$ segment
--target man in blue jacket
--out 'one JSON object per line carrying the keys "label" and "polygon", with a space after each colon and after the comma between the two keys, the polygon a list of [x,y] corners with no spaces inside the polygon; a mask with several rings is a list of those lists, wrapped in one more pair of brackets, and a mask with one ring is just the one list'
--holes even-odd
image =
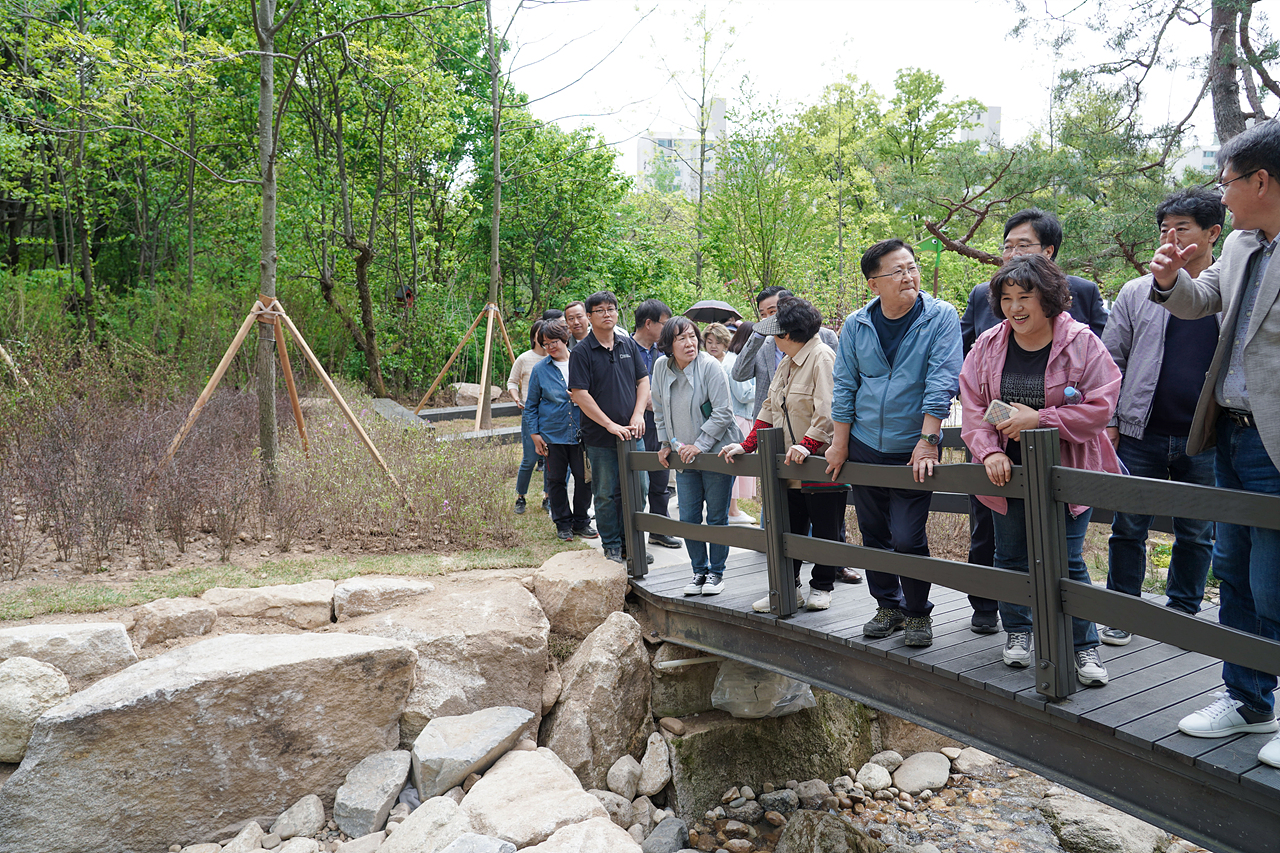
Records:
{"label": "man in blue jacket", "polygon": [[[875,299],[847,319],[840,335],[834,371],[833,439],[826,453],[827,471],[835,479],[844,462],[911,465],[916,481],[922,484],[938,462],[941,425],[950,412],[963,360],[959,321],[954,307],[920,292],[920,273],[912,247],[897,238],[874,243],[861,258],[861,270]],[[931,492],[858,486],[852,492],[864,546],[895,552],[928,556],[926,529]],[[929,646],[932,642],[930,583],[876,571],[866,571],[869,588],[879,607],[875,616],[862,629],[867,638],[883,638],[904,627],[907,646]]]}

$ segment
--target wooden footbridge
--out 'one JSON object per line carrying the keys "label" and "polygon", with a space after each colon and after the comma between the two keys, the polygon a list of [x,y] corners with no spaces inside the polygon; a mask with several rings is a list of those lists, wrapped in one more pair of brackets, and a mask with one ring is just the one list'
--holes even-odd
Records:
{"label": "wooden footbridge", "polygon": [[[1217,625],[1215,609],[1193,617],[1164,608],[1159,599],[1132,597],[1068,579],[1063,503],[1280,529],[1280,497],[1088,472],[1059,466],[1057,430],[1023,432],[1025,464],[1005,487],[993,487],[980,464],[944,465],[935,470],[935,507],[956,507],[955,494],[1002,495],[1026,500],[1031,574],[892,553],[787,533],[786,478],[825,479],[822,462],[811,458],[798,468],[783,465],[781,430],[761,432],[760,451],[732,465],[704,456],[686,467],[760,477],[763,528],[697,526],[638,511],[643,505],[638,472],[659,469],[656,453],[638,452],[630,441],[619,446],[631,581],[662,639],[769,669],[881,709],[974,745],[1221,853],[1280,851],[1280,770],[1259,764],[1256,755],[1270,734],[1201,740],[1178,732],[1179,718],[1210,703],[1221,686],[1221,659],[1280,674],[1280,644]],[[929,648],[907,648],[900,634],[867,642],[860,627],[877,609],[864,586],[838,585],[829,611],[798,611],[790,563],[792,558],[911,576],[934,583],[934,643]],[[715,597],[683,597],[690,573],[688,563],[647,572],[644,532],[655,532],[750,549],[732,556],[726,574],[727,592]],[[980,636],[968,631],[971,612],[965,593],[1032,606],[1035,623],[1034,665],[1018,671],[1002,664],[1003,634]],[[1134,632],[1126,647],[1102,649],[1111,682],[1103,688],[1081,689],[1074,678],[1070,616]],[[849,484],[919,489],[907,467],[845,464],[840,479]],[[751,603],[768,593],[774,612],[753,613]]]}

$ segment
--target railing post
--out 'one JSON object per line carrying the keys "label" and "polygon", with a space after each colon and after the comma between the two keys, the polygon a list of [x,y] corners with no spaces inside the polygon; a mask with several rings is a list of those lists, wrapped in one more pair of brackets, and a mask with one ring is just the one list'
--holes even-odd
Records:
{"label": "railing post", "polygon": [[1062,506],[1053,497],[1052,468],[1060,464],[1059,436],[1057,429],[1035,429],[1021,432],[1023,463],[1027,484],[1025,504],[1027,551],[1032,591],[1036,692],[1056,701],[1064,699],[1075,690],[1072,620],[1063,611],[1061,581],[1069,576],[1065,518]]}
{"label": "railing post", "polygon": [[645,506],[641,480],[637,473],[631,470],[629,456],[631,452],[640,449],[635,439],[624,440],[618,439],[617,444],[624,540],[628,557],[628,573],[631,578],[643,578],[647,573],[647,554],[645,538],[635,525],[635,513],[641,511]]}
{"label": "railing post", "polygon": [[789,531],[789,513],[787,488],[784,480],[780,479],[777,456],[786,450],[781,428],[773,428],[757,432],[758,444],[757,451],[761,464],[761,523],[766,536],[766,558],[769,582],[770,610],[776,617],[792,616],[798,610],[794,573],[791,560],[784,556],[783,535]]}

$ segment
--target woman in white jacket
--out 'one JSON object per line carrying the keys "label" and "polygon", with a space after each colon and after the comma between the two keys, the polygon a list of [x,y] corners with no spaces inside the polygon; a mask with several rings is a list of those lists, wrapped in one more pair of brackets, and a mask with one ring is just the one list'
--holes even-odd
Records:
{"label": "woman in white jacket", "polygon": [[[701,340],[695,325],[685,317],[674,317],[665,324],[657,346],[666,355],[655,362],[651,379],[652,398],[662,464],[667,467],[673,451],[683,463],[689,463],[702,453],[716,454],[724,446],[741,440],[741,434],[734,420],[727,376],[715,358],[700,350]],[[706,511],[706,524],[726,526],[733,475],[687,469],[676,472],[681,522],[701,524]],[[694,579],[683,589],[686,595],[715,595],[724,589],[723,577],[729,546],[714,544],[707,543],[684,537],[691,562]]]}

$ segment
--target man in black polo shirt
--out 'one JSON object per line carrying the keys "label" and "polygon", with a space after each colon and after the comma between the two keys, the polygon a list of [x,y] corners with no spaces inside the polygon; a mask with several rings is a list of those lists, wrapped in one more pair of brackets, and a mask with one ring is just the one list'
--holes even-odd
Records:
{"label": "man in black polo shirt", "polygon": [[568,384],[572,400],[582,412],[582,435],[591,469],[597,524],[606,557],[617,562],[623,562],[623,530],[621,513],[620,486],[616,441],[643,437],[645,430],[644,414],[649,398],[649,376],[638,347],[630,337],[615,334],[618,312],[618,300],[612,292],[602,291],[589,296],[584,306],[592,329],[571,352]]}

